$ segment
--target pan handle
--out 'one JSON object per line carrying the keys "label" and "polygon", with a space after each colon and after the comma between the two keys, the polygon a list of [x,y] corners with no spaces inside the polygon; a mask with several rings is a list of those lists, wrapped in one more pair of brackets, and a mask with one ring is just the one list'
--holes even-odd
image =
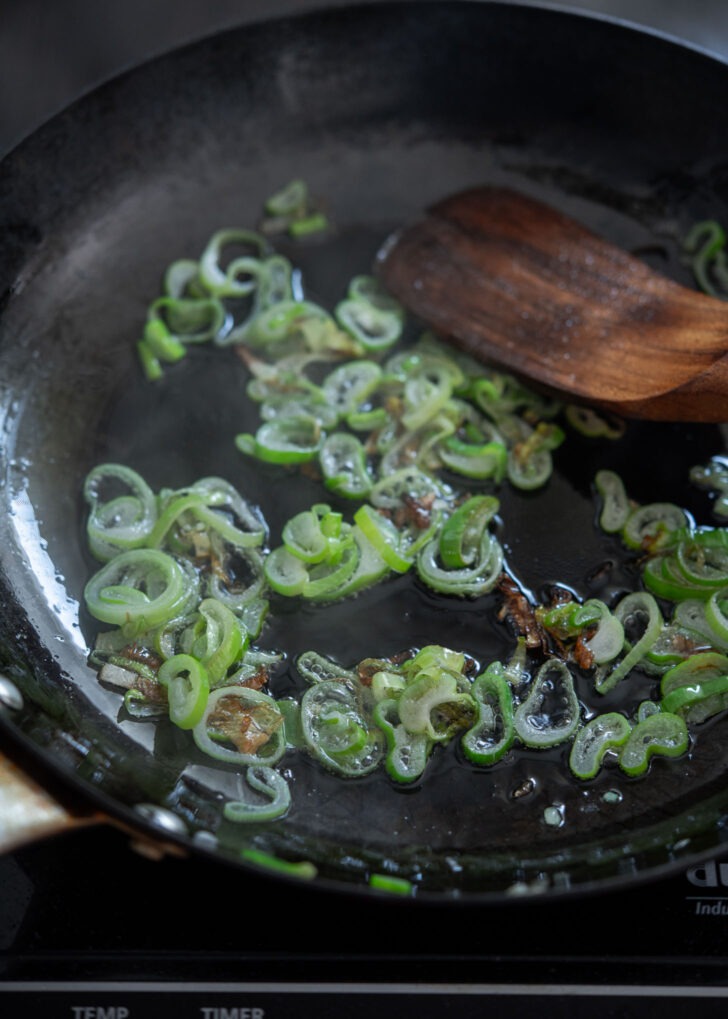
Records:
{"label": "pan handle", "polygon": [[48,792],[0,751],[0,854],[12,851],[28,843],[66,832],[79,827],[97,823],[100,819],[92,815],[75,815],[64,807]]}

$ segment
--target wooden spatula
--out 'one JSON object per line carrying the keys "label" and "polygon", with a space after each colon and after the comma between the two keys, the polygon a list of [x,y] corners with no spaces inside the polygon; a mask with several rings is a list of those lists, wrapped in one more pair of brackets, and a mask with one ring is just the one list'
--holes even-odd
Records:
{"label": "wooden spatula", "polygon": [[480,360],[503,367],[578,402],[588,402],[623,416],[675,421],[728,422],[728,303],[682,286],[658,274],[635,257],[599,237],[569,217],[525,195],[504,188],[482,187],[458,194],[434,205],[422,220],[404,228],[387,242],[377,257],[376,270],[385,286],[418,318]]}

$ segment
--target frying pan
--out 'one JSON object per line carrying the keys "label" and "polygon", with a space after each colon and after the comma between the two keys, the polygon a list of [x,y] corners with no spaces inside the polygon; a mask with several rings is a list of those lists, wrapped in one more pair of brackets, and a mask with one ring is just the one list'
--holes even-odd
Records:
{"label": "frying pan", "polygon": [[[148,842],[253,870],[252,850],[327,889],[367,891],[373,872],[406,879],[421,900],[510,900],[516,891],[561,897],[660,876],[721,852],[728,813],[725,720],[706,724],[687,757],[655,765],[644,781],[622,781],[607,810],[605,796],[617,780],[612,772],[584,786],[565,779],[563,753],[528,753],[500,768],[472,773],[442,753],[425,781],[404,793],[379,776],[346,784],[301,757],[290,762],[295,806],[284,820],[264,827],[223,824],[220,803],[235,792],[238,776],[197,756],[184,734],[123,717],[118,696],[102,687],[86,661],[95,626],[81,607],[83,585],[95,566],[85,551],[81,486],[87,470],[104,459],[128,463],[156,487],[180,487],[206,474],[226,476],[266,509],[274,533],[291,508],[289,483],[242,463],[230,440],[246,427],[243,365],[223,352],[198,349],[153,387],[142,380],[133,345],[165,267],[177,257],[199,254],[212,231],[226,225],[254,225],[265,198],[293,176],[303,177],[326,205],[334,229],[325,238],[287,247],[316,298],[334,302],[353,273],[366,271],[387,233],[447,192],[484,182],[509,184],[553,203],[687,283],[690,279],[678,256],[679,238],[697,218],[727,219],[728,181],[725,65],[698,52],[606,20],[518,5],[435,2],[327,10],[226,32],[135,69],[80,101],[24,142],[1,166],[0,401],[3,431],[0,531],[2,738],[8,752],[88,818],[101,815]],[[607,595],[628,583],[614,545],[595,531],[589,481],[600,464],[620,470],[638,501],[679,497],[700,518],[710,513],[708,498],[683,484],[690,465],[724,450],[720,429],[633,424],[624,443],[607,447],[575,441],[539,501],[504,495],[505,543],[519,578],[534,592],[561,581],[583,597],[599,582]],[[510,636],[484,622],[482,606],[465,601],[435,605],[412,585],[383,586],[324,612],[301,612],[271,623],[263,638],[295,654],[310,644],[347,664],[436,640],[486,659],[507,653]],[[544,810],[556,804],[565,821],[559,826],[544,824]]]}

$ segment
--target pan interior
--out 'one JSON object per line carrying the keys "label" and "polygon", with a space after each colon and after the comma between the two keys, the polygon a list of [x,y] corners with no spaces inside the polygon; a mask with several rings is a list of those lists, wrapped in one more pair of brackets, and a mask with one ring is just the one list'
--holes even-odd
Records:
{"label": "pan interior", "polygon": [[[140,376],[133,348],[165,267],[177,257],[196,257],[215,228],[255,225],[265,197],[295,174],[326,201],[334,229],[322,238],[282,243],[312,297],[332,307],[354,274],[368,271],[380,243],[402,222],[448,192],[479,182],[509,184],[554,203],[685,283],[689,278],[679,256],[679,238],[695,219],[725,214],[724,171],[710,136],[696,149],[691,110],[676,100],[671,128],[651,112],[666,101],[658,86],[673,65],[722,82],[725,69],[688,52],[604,22],[501,5],[429,4],[327,14],[224,35],[140,69],[64,115],[7,160],[9,246],[2,265],[9,292],[0,321],[5,435],[3,551],[3,656],[27,700],[16,731],[128,818],[140,803],[162,804],[182,819],[185,839],[233,862],[253,848],[285,862],[311,861],[322,880],[365,887],[373,872],[403,877],[424,895],[500,895],[515,887],[567,889],[668,866],[716,846],[723,816],[725,722],[706,725],[685,759],[657,762],[645,780],[629,781],[608,769],[587,785],[568,779],[563,750],[525,751],[491,769],[464,768],[453,746],[434,755],[423,781],[403,791],[381,774],[347,783],[298,752],[285,759],[294,801],[286,820],[267,826],[236,826],[221,819],[221,803],[239,789],[240,775],[205,758],[174,726],[130,720],[85,662],[96,626],[82,608],[82,588],[95,566],[85,549],[81,487],[88,469],[110,460],[136,468],[154,488],[181,487],[209,474],[227,478],[264,511],[275,536],[291,513],[322,498],[316,485],[243,459],[233,446],[234,434],[255,428],[255,413],[244,397],[247,370],[233,352],[201,346],[152,386]],[[600,466],[619,470],[636,501],[680,500],[702,522],[710,522],[710,499],[686,484],[688,468],[725,449],[719,428],[632,424],[621,443],[569,437],[548,488],[537,496],[502,489],[503,540],[512,572],[536,595],[558,582],[582,597],[616,595],[633,582],[620,545],[595,529],[591,480]],[[435,598],[403,576],[328,608],[277,608],[257,644],[289,654],[313,648],[346,665],[434,642],[464,651],[483,663],[510,653],[512,633],[493,622],[496,596],[470,601]],[[575,97],[566,78],[566,53],[577,43],[583,87]],[[56,195],[43,188],[51,154],[60,153]],[[555,39],[547,55],[528,44],[545,30]],[[283,671],[273,689],[285,695],[298,681]],[[355,32],[362,45],[345,60],[341,46]],[[606,51],[629,80],[603,72]],[[546,824],[549,807],[557,807],[564,823]],[[649,80],[636,70],[636,56],[653,71]],[[629,88],[641,111],[626,107]],[[450,73],[454,52],[464,73]]]}

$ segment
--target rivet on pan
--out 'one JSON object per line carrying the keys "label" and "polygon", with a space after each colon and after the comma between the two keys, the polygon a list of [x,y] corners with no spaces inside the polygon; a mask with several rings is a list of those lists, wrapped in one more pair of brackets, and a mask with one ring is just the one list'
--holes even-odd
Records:
{"label": "rivet on pan", "polygon": [[22,709],[24,703],[22,694],[18,688],[5,676],[0,673],[0,707],[13,711],[18,711]]}
{"label": "rivet on pan", "polygon": [[154,804],[143,803],[135,807],[136,812],[152,825],[167,833],[178,835],[187,835],[187,827],[184,821],[177,815],[165,808]]}

